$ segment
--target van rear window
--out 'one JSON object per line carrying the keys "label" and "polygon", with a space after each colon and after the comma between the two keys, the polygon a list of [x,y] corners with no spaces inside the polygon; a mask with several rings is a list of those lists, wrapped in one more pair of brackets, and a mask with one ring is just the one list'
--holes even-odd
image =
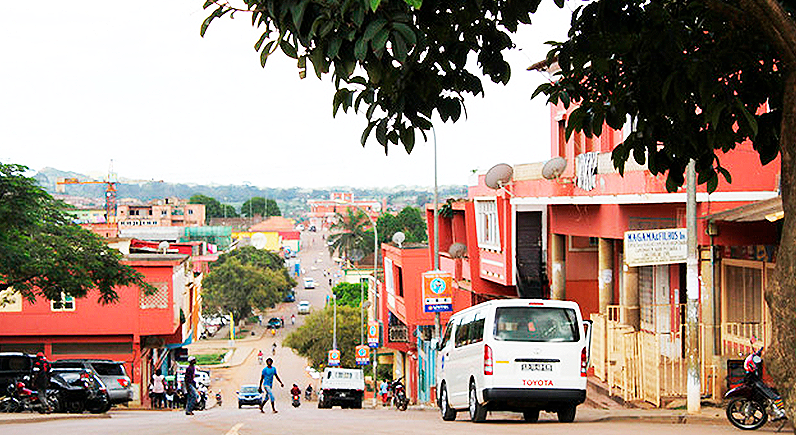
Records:
{"label": "van rear window", "polygon": [[535,342],[576,342],[580,340],[577,316],[574,309],[546,307],[499,307],[496,311],[494,334],[495,339],[506,341]]}

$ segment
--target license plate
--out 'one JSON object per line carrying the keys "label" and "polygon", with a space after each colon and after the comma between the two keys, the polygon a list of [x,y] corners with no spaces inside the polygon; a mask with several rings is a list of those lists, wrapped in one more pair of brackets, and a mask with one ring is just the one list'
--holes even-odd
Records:
{"label": "license plate", "polygon": [[549,363],[521,363],[521,370],[526,371],[532,371],[553,372],[553,365]]}

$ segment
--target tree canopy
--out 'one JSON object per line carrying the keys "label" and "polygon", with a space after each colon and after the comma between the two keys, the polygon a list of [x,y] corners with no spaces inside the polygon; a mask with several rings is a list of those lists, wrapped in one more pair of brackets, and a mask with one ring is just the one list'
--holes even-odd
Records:
{"label": "tree canopy", "polygon": [[241,215],[247,217],[251,217],[258,215],[265,217],[276,216],[281,216],[281,211],[275,199],[268,199],[261,197],[254,197],[244,202],[241,208]]}
{"label": "tree canopy", "polygon": [[331,289],[336,298],[338,306],[344,305],[358,308],[360,306],[361,298],[363,294],[363,287],[364,289],[364,294],[367,295],[367,285],[360,283],[356,283],[340,282]]}
{"label": "tree canopy", "polygon": [[335,213],[335,223],[330,227],[331,234],[328,239],[330,253],[337,253],[345,258],[349,259],[355,250],[360,250],[363,254],[372,250],[372,244],[373,237],[368,235],[366,228],[370,223],[369,219],[365,213],[359,209],[350,206],[344,214],[340,213]]}
{"label": "tree canopy", "polygon": [[189,203],[194,204],[205,204],[205,214],[207,223],[212,218],[239,217],[238,213],[232,205],[220,203],[217,199],[201,194],[195,194],[190,197]]}
{"label": "tree canopy", "polygon": [[405,242],[410,243],[421,243],[427,241],[427,237],[426,222],[420,209],[411,206],[407,206],[396,215],[385,213],[380,216],[377,221],[378,234],[380,243],[389,243],[396,232],[402,232],[406,235]]}
{"label": "tree canopy", "polygon": [[221,255],[203,281],[203,309],[221,314],[232,312],[236,319],[246,319],[255,309],[264,310],[272,307],[283,299],[284,293],[296,285],[295,281],[289,277],[287,270],[282,266],[282,260],[278,255],[251,247],[245,247]]}
{"label": "tree canopy", "polygon": [[134,285],[149,291],[155,290],[143,280],[143,276],[131,267],[121,264],[122,256],[119,252],[108,247],[102,238],[72,222],[72,218],[63,211],[66,205],[54,199],[36,184],[35,180],[24,175],[27,170],[26,166],[0,163],[0,291],[11,288],[31,302],[37,297],[60,300],[63,294],[75,297],[83,297],[93,290],[98,290],[100,302],[109,303],[118,299],[116,288],[120,286]]}
{"label": "tree canopy", "polygon": [[[507,83],[511,75],[510,65],[503,59],[503,50],[512,47],[511,36],[520,24],[527,23],[541,0],[509,1],[467,1],[463,2],[408,0],[343,0],[329,1],[307,0],[243,0],[244,7],[236,8],[224,1],[207,0],[204,7],[213,11],[202,24],[199,34],[204,35],[213,20],[228,14],[245,13],[250,14],[251,24],[264,30],[254,46],[264,67],[269,56],[279,49],[289,57],[296,59],[300,76],[304,77],[309,66],[319,78],[330,72],[336,91],[332,100],[333,116],[341,109],[364,110],[368,123],[361,136],[363,146],[374,128],[377,141],[388,152],[388,144],[401,145],[409,152],[414,148],[416,129],[425,137],[432,126],[432,114],[436,112],[443,121],[457,121],[464,112],[464,95],[484,94],[480,74],[486,75],[495,83]],[[470,57],[477,59],[477,68],[467,62]]]}
{"label": "tree canopy", "polygon": [[[333,339],[333,308],[330,304],[322,310],[316,310],[306,317],[305,322],[297,329],[289,334],[283,342],[284,346],[292,348],[300,355],[307,358],[311,366],[317,370],[321,370],[327,365],[328,351],[332,349]],[[337,306],[337,347],[341,352],[341,367],[350,368],[356,368],[354,349],[360,342],[360,333],[361,329],[359,308],[341,305]]]}

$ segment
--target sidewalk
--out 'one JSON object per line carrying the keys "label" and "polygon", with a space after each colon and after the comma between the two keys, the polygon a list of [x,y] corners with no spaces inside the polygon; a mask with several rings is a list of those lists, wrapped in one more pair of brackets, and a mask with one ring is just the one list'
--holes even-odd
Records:
{"label": "sidewalk", "polygon": [[100,414],[91,414],[87,413],[83,414],[78,414],[56,413],[48,414],[30,413],[26,412],[24,413],[0,413],[0,425],[7,424],[16,424],[42,422],[49,421],[73,419],[106,419],[111,417],[108,413]]}

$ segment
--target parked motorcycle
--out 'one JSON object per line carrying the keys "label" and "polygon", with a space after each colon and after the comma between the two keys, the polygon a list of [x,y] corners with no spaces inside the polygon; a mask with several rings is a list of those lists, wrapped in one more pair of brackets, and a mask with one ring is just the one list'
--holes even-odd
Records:
{"label": "parked motorcycle", "polygon": [[391,382],[389,386],[393,400],[397,410],[404,411],[406,410],[409,402],[408,397],[407,399],[405,388],[402,382],[403,377]]}
{"label": "parked motorcycle", "polygon": [[207,388],[203,386],[200,386],[197,388],[198,392],[198,399],[196,403],[195,409],[201,411],[206,409],[207,401]]}
{"label": "parked motorcycle", "polygon": [[[787,421],[781,397],[776,391],[762,380],[763,366],[763,361],[761,356],[763,347],[753,352],[744,360],[745,375],[742,384],[732,389],[726,393],[725,398],[730,400],[727,406],[726,415],[729,421],[736,427],[743,430],[755,430],[761,427],[766,423],[770,416],[772,421],[783,421],[779,428],[780,430]],[[755,339],[751,339],[752,345]]]}
{"label": "parked motorcycle", "polygon": [[56,391],[52,390],[47,391],[48,406],[44,406],[39,399],[37,391],[28,389],[23,381],[20,380],[10,383],[7,389],[8,395],[0,400],[0,412],[10,412],[37,411],[40,413],[48,413],[59,408],[58,395]]}

